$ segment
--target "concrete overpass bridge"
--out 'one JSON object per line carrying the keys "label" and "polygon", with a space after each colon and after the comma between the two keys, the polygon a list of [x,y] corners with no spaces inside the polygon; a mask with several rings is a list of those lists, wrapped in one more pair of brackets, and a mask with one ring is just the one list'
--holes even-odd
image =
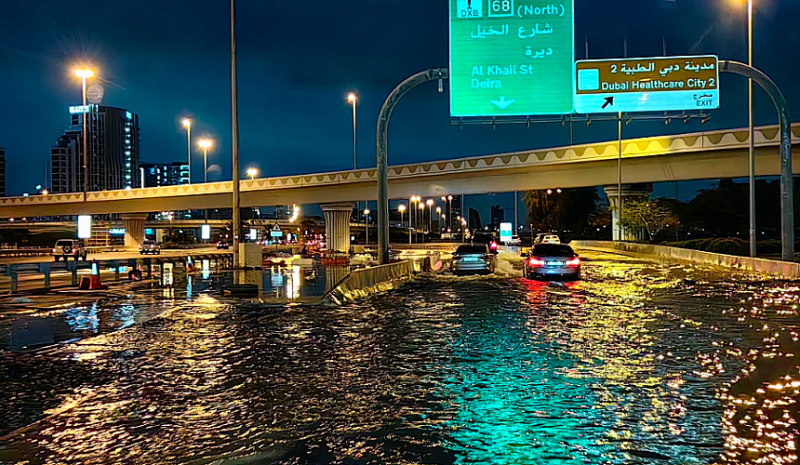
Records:
{"label": "concrete overpass bridge", "polygon": [[[389,197],[406,199],[413,195],[432,197],[450,194],[456,195],[609,185],[617,184],[618,141],[614,141],[389,167]],[[739,129],[623,140],[623,182],[627,184],[743,177],[748,175],[748,130]],[[85,200],[82,193],[0,199],[0,218],[95,214],[152,212],[157,211],[228,208],[231,204],[232,182],[89,193]],[[349,226],[350,202],[377,198],[377,171],[368,169],[241,181],[241,207],[252,207],[289,204],[320,204],[333,206],[325,212],[329,234],[338,229],[337,237],[350,237],[342,231]],[[756,128],[757,176],[780,175],[779,130],[777,126]],[[129,229],[137,230],[144,227],[141,215],[124,218]],[[792,144],[800,144],[800,124],[792,126]],[[794,159],[795,174],[800,166],[800,155]]]}

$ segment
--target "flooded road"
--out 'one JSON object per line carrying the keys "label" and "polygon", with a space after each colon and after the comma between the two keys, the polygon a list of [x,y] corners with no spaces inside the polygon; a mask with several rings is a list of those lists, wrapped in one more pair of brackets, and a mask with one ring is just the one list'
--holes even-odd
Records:
{"label": "flooded road", "polygon": [[796,284],[753,280],[684,265],[668,265],[602,258],[584,265],[585,281],[578,283],[538,283],[519,279],[421,278],[385,295],[341,308],[280,306],[228,301],[203,293],[170,301],[168,312],[117,331],[68,344],[29,351],[7,351],[0,355],[0,462],[4,464],[330,464],[461,464],[638,464],[795,463],[796,455],[800,353],[798,304],[800,289]]}

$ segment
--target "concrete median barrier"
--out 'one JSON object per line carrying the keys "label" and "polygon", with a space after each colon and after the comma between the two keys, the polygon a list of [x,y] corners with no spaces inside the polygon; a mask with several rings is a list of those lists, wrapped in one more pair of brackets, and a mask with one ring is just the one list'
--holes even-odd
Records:
{"label": "concrete median barrier", "polygon": [[773,260],[728,255],[680,248],[646,244],[604,241],[573,241],[569,244],[576,249],[589,249],[608,250],[648,256],[677,261],[739,269],[760,273],[783,279],[800,279],[800,264],[796,263]]}
{"label": "concrete median barrier", "polygon": [[332,290],[325,297],[325,302],[337,305],[348,302],[373,294],[391,289],[400,281],[412,277],[418,269],[418,265],[414,261],[408,260],[401,262],[354,271],[344,279]]}

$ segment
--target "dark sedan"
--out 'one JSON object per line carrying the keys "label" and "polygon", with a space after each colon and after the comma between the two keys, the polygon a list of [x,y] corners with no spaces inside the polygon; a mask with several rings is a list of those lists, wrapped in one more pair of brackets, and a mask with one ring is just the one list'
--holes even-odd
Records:
{"label": "dark sedan", "polygon": [[573,280],[579,280],[581,275],[581,262],[580,258],[570,246],[559,244],[538,244],[530,253],[525,261],[524,272],[524,277],[532,279],[554,279],[559,278]]}

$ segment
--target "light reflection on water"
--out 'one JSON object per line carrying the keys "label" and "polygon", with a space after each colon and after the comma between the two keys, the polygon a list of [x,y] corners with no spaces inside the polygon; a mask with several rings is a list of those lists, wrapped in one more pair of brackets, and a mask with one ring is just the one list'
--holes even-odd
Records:
{"label": "light reflection on water", "polygon": [[[202,464],[242,456],[242,463],[378,463],[579,464],[794,463],[800,385],[797,306],[800,290],[793,284],[719,280],[712,272],[684,266],[602,262],[587,265],[583,283],[539,283],[523,281],[436,279],[411,283],[381,298],[343,308],[289,309],[247,304],[232,306],[208,294],[197,294],[190,305],[126,331],[93,338],[47,354],[0,359],[0,412],[7,422],[0,434],[50,415],[24,434],[6,440],[0,450],[0,463],[179,463]],[[303,294],[288,281],[298,278],[292,273],[270,278],[268,286]]]}

